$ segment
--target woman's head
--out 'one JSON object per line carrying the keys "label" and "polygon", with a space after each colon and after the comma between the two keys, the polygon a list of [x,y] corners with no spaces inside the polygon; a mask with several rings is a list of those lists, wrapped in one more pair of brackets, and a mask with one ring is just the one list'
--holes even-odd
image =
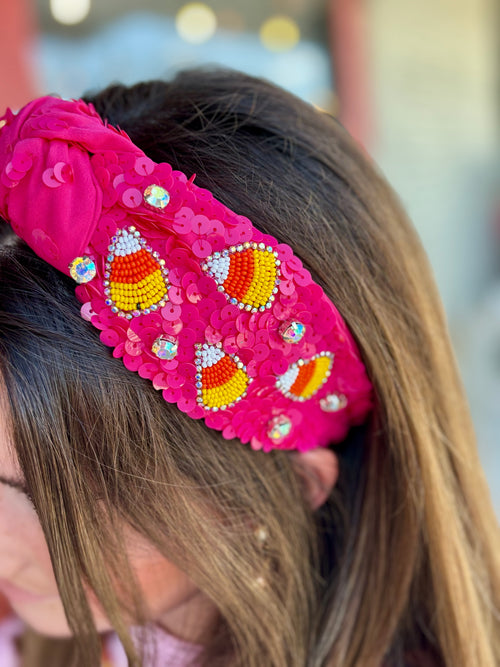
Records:
{"label": "woman's head", "polygon": [[[72,630],[84,636],[93,628],[83,591],[93,589],[127,647],[126,625],[148,618],[141,596],[127,589],[135,573],[124,555],[137,544],[164,556],[184,584],[182,601],[199,592],[219,610],[207,649],[208,661],[225,652],[236,654],[244,665],[321,665],[329,653],[337,664],[378,664],[385,654],[397,659],[399,649],[425,644],[465,665],[472,655],[493,666],[487,645],[453,647],[454,633],[468,622],[470,627],[480,626],[487,606],[473,577],[486,582],[493,555],[483,543],[484,559],[480,562],[471,534],[474,525],[480,544],[491,516],[479,516],[481,480],[440,307],[421,247],[389,189],[334,120],[268,84],[236,73],[192,71],[168,83],[141,84],[130,89],[117,86],[91,98],[100,116],[122,129],[153,159],[197,175],[196,182],[265,232],[290,245],[340,311],[359,345],[377,399],[370,423],[354,430],[335,450],[340,462],[339,479],[327,501],[310,503],[303,469],[295,456],[282,451],[256,452],[236,441],[227,441],[164,401],[154,387],[112,357],[91,325],[81,319],[72,281],[52,269],[19,242],[5,247],[0,255],[0,356],[4,412],[15,461],[32,497],[47,546],[42,571],[50,572],[48,554]],[[451,569],[459,573],[468,609],[455,609]],[[29,527],[37,522],[25,504],[17,516]],[[254,535],[262,524],[268,534],[264,547]],[[433,616],[437,604],[449,617]]]}

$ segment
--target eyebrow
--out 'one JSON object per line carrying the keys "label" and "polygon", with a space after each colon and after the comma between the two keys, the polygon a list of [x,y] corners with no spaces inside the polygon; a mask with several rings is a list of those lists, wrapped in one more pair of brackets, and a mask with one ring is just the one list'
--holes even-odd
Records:
{"label": "eyebrow", "polygon": [[0,475],[0,483],[5,484],[20,491],[25,494],[29,496],[27,487],[24,482],[10,478],[5,477]]}

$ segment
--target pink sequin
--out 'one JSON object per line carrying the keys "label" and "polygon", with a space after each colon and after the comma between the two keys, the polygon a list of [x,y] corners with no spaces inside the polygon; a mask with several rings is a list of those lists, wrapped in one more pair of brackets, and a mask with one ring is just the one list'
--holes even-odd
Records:
{"label": "pink sequin", "polygon": [[59,182],[63,183],[70,182],[72,178],[72,170],[71,165],[60,161],[54,165],[53,172],[54,176]]}
{"label": "pink sequin", "polygon": [[137,208],[141,204],[142,200],[142,193],[138,189],[134,188],[127,188],[121,197],[123,202],[127,207],[132,208]]}
{"label": "pink sequin", "polygon": [[[62,183],[55,177],[53,168],[48,168],[43,172],[42,177],[43,182],[47,187],[54,188],[59,188]],[[15,178],[15,174],[8,174],[10,178]]]}
{"label": "pink sequin", "polygon": [[186,292],[186,296],[189,301],[196,304],[200,302],[203,297],[203,294],[199,290],[198,286],[195,282],[188,285]]}
{"label": "pink sequin", "polygon": [[92,308],[92,304],[89,302],[83,304],[80,310],[82,316],[85,320],[90,322],[92,318],[95,314]]}
{"label": "pink sequin", "polygon": [[192,246],[192,250],[195,255],[200,258],[205,258],[209,256],[212,252],[212,247],[208,241],[202,239],[198,239],[200,240],[195,241]]}
{"label": "pink sequin", "polygon": [[155,163],[150,159],[146,157],[140,157],[135,160],[134,167],[138,174],[142,176],[146,176],[152,174],[155,167]]}
{"label": "pink sequin", "polygon": [[158,372],[159,365],[155,363],[150,362],[146,362],[141,365],[138,370],[140,376],[145,379],[153,380],[157,376]]}
{"label": "pink sequin", "polygon": [[19,173],[24,175],[31,168],[33,164],[33,160],[31,156],[27,153],[23,151],[18,151],[13,155],[11,163],[14,170]]}
{"label": "pink sequin", "polygon": [[162,308],[161,311],[162,316],[167,320],[171,322],[179,319],[181,314],[181,306],[171,303],[167,303],[167,305]]}

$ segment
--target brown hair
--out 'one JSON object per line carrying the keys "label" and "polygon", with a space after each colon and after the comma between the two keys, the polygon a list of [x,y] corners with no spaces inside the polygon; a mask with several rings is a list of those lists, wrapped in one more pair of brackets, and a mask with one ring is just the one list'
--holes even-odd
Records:
{"label": "brown hair", "polygon": [[[123,129],[152,158],[196,175],[196,183],[281,242],[289,243],[340,310],[358,343],[378,399],[371,421],[335,447],[340,460],[340,479],[324,507],[311,514],[291,456],[281,451],[264,454],[223,438],[164,402],[152,386],[111,357],[91,326],[80,318],[72,281],[52,270],[21,243],[5,247],[0,254],[0,364],[8,393],[13,435],[22,468],[48,542],[61,595],[80,652],[77,665],[98,665],[99,643],[82,588],[83,580],[94,589],[126,648],[131,664],[140,664],[120,611],[128,602],[141,622],[141,602],[132,587],[127,599],[117,601],[112,580],[130,578],[113,517],[123,519],[184,570],[217,605],[221,619],[203,655],[206,665],[239,665],[248,667],[399,666],[410,663],[410,654],[425,656],[435,664],[493,667],[500,661],[500,622],[499,534],[449,341],[444,315],[421,244],[391,190],[335,120],[266,82],[233,72],[192,70],[171,81],[112,87],[90,98],[103,118]],[[62,643],[39,638],[31,644],[31,664],[68,665],[68,657],[57,658]],[[267,586],[254,586],[264,563],[251,526],[264,523],[269,533]]]}

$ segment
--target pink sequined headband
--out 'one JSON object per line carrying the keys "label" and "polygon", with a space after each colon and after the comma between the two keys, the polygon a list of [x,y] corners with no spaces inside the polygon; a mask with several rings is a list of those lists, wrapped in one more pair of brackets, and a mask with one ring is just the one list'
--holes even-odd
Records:
{"label": "pink sequined headband", "polygon": [[248,218],[235,213],[167,163],[156,164],[131,142],[128,136],[103,122],[90,104],[46,97],[31,102],[16,115],[6,112],[0,132],[0,213],[40,257],[79,283],[76,291],[83,317],[99,329],[102,342],[113,348],[113,357],[121,357],[126,367],[151,380],[166,400],[194,419],[204,418],[207,426],[220,431],[225,439],[237,438],[257,449],[295,449],[303,451],[343,440],[350,426],[364,422],[372,406],[372,389],[355,343],[338,311],[290,248],[257,230]]}

